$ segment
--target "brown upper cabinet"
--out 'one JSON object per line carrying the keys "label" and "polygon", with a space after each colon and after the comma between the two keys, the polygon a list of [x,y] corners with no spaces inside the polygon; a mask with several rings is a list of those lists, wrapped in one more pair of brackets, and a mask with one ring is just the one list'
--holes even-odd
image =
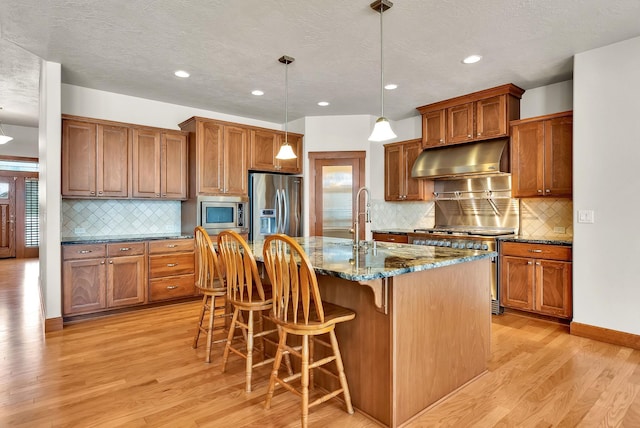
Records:
{"label": "brown upper cabinet", "polygon": [[276,156],[285,139],[285,133],[266,129],[251,129],[250,148],[250,154],[249,169],[257,171],[289,173],[294,174],[302,174],[302,155],[303,151],[302,136],[298,134],[287,133],[287,140],[297,157],[296,159],[284,160],[276,159]]}
{"label": "brown upper cabinet", "polygon": [[121,126],[76,120],[70,120],[64,119],[62,123],[62,196],[84,198],[126,198],[130,196],[128,176],[130,172],[129,155],[130,145],[129,132],[127,126]]}
{"label": "brown upper cabinet", "polygon": [[187,199],[187,133],[178,131],[82,117],[64,115],[62,123],[62,196],[73,198],[136,198]]}
{"label": "brown upper cabinet", "polygon": [[152,129],[137,128],[133,130],[132,144],[133,160],[133,178],[132,193],[134,198],[186,199],[188,178],[187,169],[187,134],[179,131],[163,131]]}
{"label": "brown upper cabinet", "polygon": [[182,130],[189,132],[189,168],[191,172],[189,179],[191,196],[204,195],[233,195],[248,196],[248,178],[247,174],[249,157],[249,129],[240,125],[197,117],[193,117],[179,125]]}
{"label": "brown upper cabinet", "polygon": [[417,108],[422,116],[423,137],[422,144],[424,148],[463,143],[508,136],[509,132],[509,121],[519,119],[520,111],[520,98],[525,91],[511,83],[493,88],[423,106]]}
{"label": "brown upper cabinet", "polygon": [[561,197],[571,197],[572,193],[572,111],[525,119],[511,122],[511,151],[512,189],[513,197],[540,197],[544,196]]}
{"label": "brown upper cabinet", "polygon": [[387,144],[384,145],[385,153],[385,201],[412,201],[427,200],[431,199],[433,188],[433,180],[415,179],[411,177],[411,172],[413,164],[418,156],[422,151],[422,139],[419,139],[405,141]]}

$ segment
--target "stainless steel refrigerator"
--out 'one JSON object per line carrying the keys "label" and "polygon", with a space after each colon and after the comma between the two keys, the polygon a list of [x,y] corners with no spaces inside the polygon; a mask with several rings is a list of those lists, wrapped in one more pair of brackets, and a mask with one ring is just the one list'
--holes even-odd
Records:
{"label": "stainless steel refrigerator", "polygon": [[271,234],[282,233],[292,236],[302,236],[303,230],[302,207],[303,203],[302,192],[302,177],[267,173],[250,173],[249,180],[250,214],[251,219],[249,236],[249,240],[260,240]]}

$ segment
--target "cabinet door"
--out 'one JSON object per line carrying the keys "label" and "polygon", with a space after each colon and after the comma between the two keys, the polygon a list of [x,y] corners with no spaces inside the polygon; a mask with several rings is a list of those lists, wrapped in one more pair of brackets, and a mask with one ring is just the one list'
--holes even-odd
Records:
{"label": "cabinet door", "polygon": [[531,122],[513,126],[512,132],[511,146],[512,188],[513,197],[524,197],[543,196],[543,187],[544,147],[543,143],[544,139],[544,123],[540,122]]}
{"label": "cabinet door", "polygon": [[420,141],[416,141],[415,143],[408,143],[403,145],[402,170],[403,175],[402,180],[404,189],[403,200],[424,200],[424,181],[419,179],[415,179],[411,177],[411,171],[415,161],[422,151],[422,146]]}
{"label": "cabinet door", "polygon": [[96,180],[97,196],[102,197],[129,197],[129,174],[130,170],[129,159],[129,132],[127,127],[98,125],[97,128],[97,161]]}
{"label": "cabinet door", "polygon": [[279,140],[278,136],[275,132],[263,130],[251,130],[250,147],[250,159],[249,168],[253,170],[264,171],[276,171],[275,158]]}
{"label": "cabinet door", "polygon": [[385,146],[385,169],[384,173],[385,177],[385,200],[390,201],[395,201],[400,200],[402,173],[401,169],[402,159],[402,149],[400,145],[392,145],[388,146]]}
{"label": "cabinet door", "polygon": [[473,139],[474,135],[473,129],[474,115],[473,103],[467,103],[459,106],[455,106],[447,109],[447,124],[448,128],[447,139],[447,144],[451,144],[469,141]]}
{"label": "cabinet door", "polygon": [[426,113],[422,116],[423,124],[423,147],[433,147],[446,144],[446,138],[445,140],[446,130],[445,123],[446,115],[446,111],[443,109]]}
{"label": "cabinet door", "polygon": [[63,262],[63,311],[64,315],[71,315],[98,311],[106,308],[106,270],[104,257],[97,259],[85,259],[71,260]]}
{"label": "cabinet door", "polygon": [[224,126],[224,159],[223,163],[224,167],[224,193],[231,195],[248,195],[248,162],[249,158],[248,153],[248,139],[249,133],[248,129],[234,126]]}
{"label": "cabinet door", "polygon": [[223,193],[223,126],[214,122],[203,121],[197,123],[197,152],[196,156],[197,166],[196,194],[200,195],[217,195]]}
{"label": "cabinet door", "polygon": [[133,129],[133,154],[132,158],[133,164],[133,171],[132,196],[135,198],[160,198],[160,165],[161,139],[159,131],[140,129]]}
{"label": "cabinet door", "polygon": [[572,263],[568,262],[541,260],[535,260],[536,282],[536,300],[535,309],[541,313],[559,317],[570,318],[572,314],[572,288],[571,277]]}
{"label": "cabinet door", "polygon": [[187,156],[187,139],[186,135],[177,133],[162,133],[161,172],[161,197],[168,199],[187,199],[187,190],[188,174],[187,167],[188,163]]}
{"label": "cabinet door", "polygon": [[63,120],[62,127],[62,196],[75,196],[96,197],[96,125],[90,123],[67,120]]}
{"label": "cabinet door", "polygon": [[534,277],[535,271],[532,259],[522,258],[516,257],[504,256],[501,258],[500,281],[500,302],[502,306],[519,309],[530,310],[534,310],[534,296],[533,292],[534,286]]}
{"label": "cabinet door", "polygon": [[544,148],[544,188],[545,195],[556,196],[571,196],[572,192],[572,117],[562,117],[551,119],[544,122],[544,133],[545,137]]}
{"label": "cabinet door", "polygon": [[107,287],[106,294],[108,307],[114,307],[127,306],[144,303],[145,301],[145,293],[147,280],[145,268],[145,255],[114,257],[108,259],[107,279]]}
{"label": "cabinet door", "polygon": [[476,102],[476,139],[488,139],[507,135],[506,95],[502,95],[480,100]]}
{"label": "cabinet door", "polygon": [[[283,173],[302,174],[302,166],[303,146],[302,137],[298,136],[294,136],[289,134],[287,140],[297,157],[293,159],[282,160],[280,159],[275,159],[278,171]],[[277,155],[280,145],[284,143],[284,134],[280,134],[278,137],[274,156]]]}

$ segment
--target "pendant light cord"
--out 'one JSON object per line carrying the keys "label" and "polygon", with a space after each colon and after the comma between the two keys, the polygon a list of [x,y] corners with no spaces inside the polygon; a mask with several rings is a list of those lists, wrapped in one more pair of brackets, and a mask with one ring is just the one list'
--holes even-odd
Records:
{"label": "pendant light cord", "polygon": [[381,0],[380,7],[380,36],[381,44],[380,42],[381,50],[380,54],[381,62],[381,70],[380,74],[381,88],[381,117],[384,117],[384,66],[383,43],[383,14],[384,12],[383,7],[383,3]]}
{"label": "pendant light cord", "polygon": [[287,130],[288,126],[288,63],[286,63],[285,66],[285,145],[289,144],[288,143],[288,134]]}

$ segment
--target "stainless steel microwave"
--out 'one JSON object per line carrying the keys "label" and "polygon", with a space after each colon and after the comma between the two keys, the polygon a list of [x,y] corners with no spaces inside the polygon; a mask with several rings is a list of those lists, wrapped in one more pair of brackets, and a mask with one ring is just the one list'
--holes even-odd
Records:
{"label": "stainless steel microwave", "polygon": [[205,228],[209,234],[216,234],[223,230],[234,230],[240,233],[244,233],[248,231],[248,224],[246,223],[248,218],[248,202],[245,198],[225,196],[218,196],[202,197],[198,197],[199,225]]}

